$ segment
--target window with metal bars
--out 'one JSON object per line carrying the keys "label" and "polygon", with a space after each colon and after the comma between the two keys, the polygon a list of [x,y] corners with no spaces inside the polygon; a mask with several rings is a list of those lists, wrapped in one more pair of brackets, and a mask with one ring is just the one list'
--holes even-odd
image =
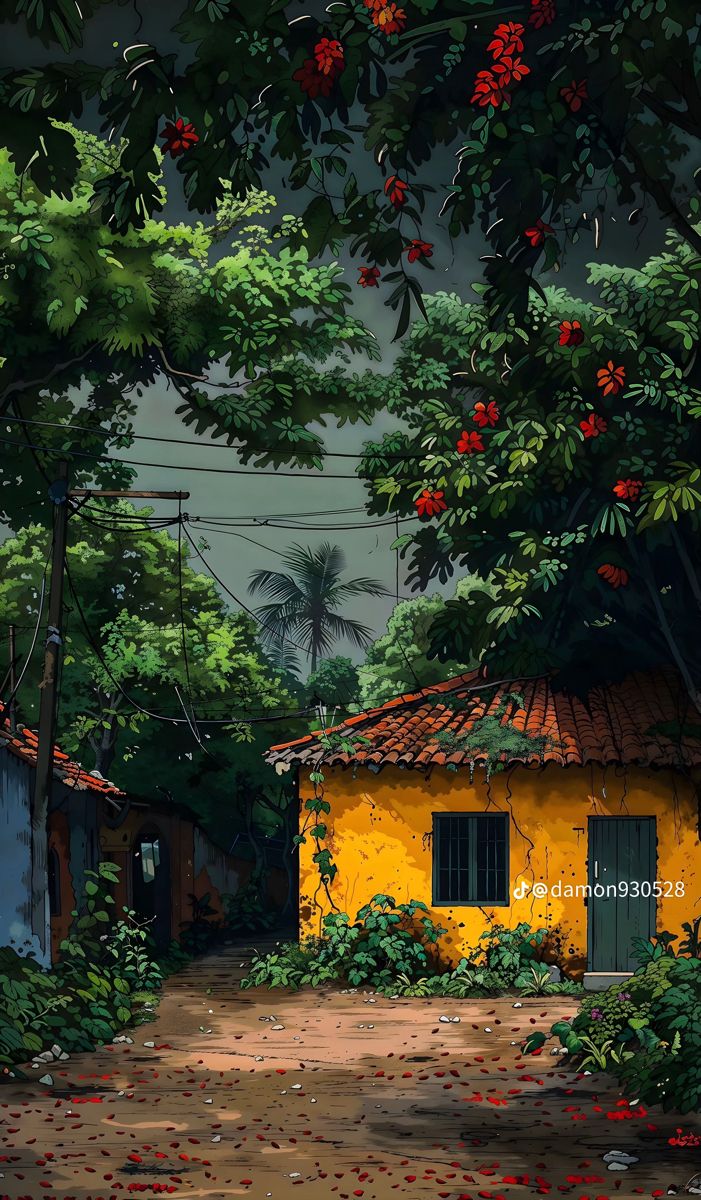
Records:
{"label": "window with metal bars", "polygon": [[448,813],[433,813],[433,906],[464,905],[492,905],[505,906],[509,904],[509,832],[508,813]]}

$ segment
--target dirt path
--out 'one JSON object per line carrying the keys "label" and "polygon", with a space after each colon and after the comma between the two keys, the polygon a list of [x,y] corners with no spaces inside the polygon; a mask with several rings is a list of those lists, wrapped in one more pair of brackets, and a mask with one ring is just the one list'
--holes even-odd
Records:
{"label": "dirt path", "polygon": [[[73,1197],[77,1200],[115,1199],[133,1194],[203,1197],[330,1197],[387,1200],[397,1193],[410,1197],[481,1198],[570,1195],[579,1200],[666,1194],[669,1183],[682,1184],[701,1167],[701,1150],[667,1145],[677,1126],[701,1134],[701,1117],[677,1118],[621,1104],[617,1093],[592,1077],[577,1078],[548,1053],[522,1060],[516,1043],[527,1033],[575,1011],[569,998],[514,1001],[388,1000],[371,994],[240,992],[242,951],[229,951],[196,963],[169,982],[155,1022],[129,1032],[134,1044],[116,1044],[51,1067],[52,1089],[33,1081],[0,1086],[0,1197]],[[611,1149],[625,1150],[640,1160],[626,1171],[610,1172],[601,1157]],[[459,1016],[460,1022],[440,1022],[441,1015]]]}

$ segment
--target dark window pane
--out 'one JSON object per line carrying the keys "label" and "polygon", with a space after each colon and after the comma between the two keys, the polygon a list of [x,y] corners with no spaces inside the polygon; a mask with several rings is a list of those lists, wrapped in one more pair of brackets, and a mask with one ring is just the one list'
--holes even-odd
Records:
{"label": "dark window pane", "polygon": [[434,904],[459,904],[508,903],[508,815],[501,813],[442,813],[434,815],[433,855],[434,859]]}

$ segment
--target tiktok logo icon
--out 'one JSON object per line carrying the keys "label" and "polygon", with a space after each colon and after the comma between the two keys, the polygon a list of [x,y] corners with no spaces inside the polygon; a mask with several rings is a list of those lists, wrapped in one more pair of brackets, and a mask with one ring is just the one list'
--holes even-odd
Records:
{"label": "tiktok logo icon", "polygon": [[526,880],[518,884],[517,884],[513,891],[513,896],[514,900],[520,900],[525,898],[529,891],[531,886]]}

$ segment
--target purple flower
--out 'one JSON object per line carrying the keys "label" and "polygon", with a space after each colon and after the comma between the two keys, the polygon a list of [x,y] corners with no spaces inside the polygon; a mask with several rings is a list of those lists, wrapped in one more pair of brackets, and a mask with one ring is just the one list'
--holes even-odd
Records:
{"label": "purple flower", "polygon": [[631,994],[626,992],[620,992],[618,996],[619,1001],[631,1001]]}
{"label": "purple flower", "polygon": [[593,1008],[590,1015],[593,1020],[600,1020],[604,1018],[604,1013],[598,1008]]}

